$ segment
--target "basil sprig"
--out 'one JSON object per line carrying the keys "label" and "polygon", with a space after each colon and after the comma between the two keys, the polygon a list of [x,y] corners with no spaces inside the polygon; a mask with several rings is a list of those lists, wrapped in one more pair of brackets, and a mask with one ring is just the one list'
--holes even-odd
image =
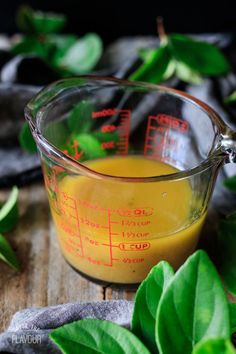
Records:
{"label": "basil sprig", "polygon": [[200,250],[194,253],[179,269],[175,274],[168,263],[162,262],[154,267],[138,289],[134,305],[131,332],[111,322],[92,319],[86,319],[62,326],[52,331],[50,335],[51,340],[66,354],[71,354],[76,352],[112,354],[134,354],[138,353],[183,354],[236,354],[231,342],[231,335],[235,330],[235,304],[229,304],[220,279],[215,267],[205,252]]}
{"label": "basil sprig", "polygon": [[186,82],[199,84],[201,81],[203,76],[215,76],[224,75],[228,73],[230,69],[229,63],[219,49],[214,45],[203,41],[197,40],[185,35],[174,33],[167,35],[163,28],[163,24],[160,20],[158,23],[158,30],[160,37],[160,47],[153,49],[142,49],[139,53],[143,62],[137,70],[130,75],[129,79],[132,80],[144,81],[152,83],[159,83],[168,79],[173,75]]}
{"label": "basil sprig", "polygon": [[94,68],[101,56],[103,48],[101,38],[95,33],[89,33],[79,39],[76,35],[57,33],[63,29],[67,21],[66,15],[60,14],[49,13],[38,11],[34,11],[31,7],[23,5],[19,8],[17,15],[17,22],[19,29],[23,33],[22,38],[12,47],[12,53],[16,55],[21,54],[33,54],[43,59],[61,76],[68,76],[82,74],[89,72]]}
{"label": "basil sprig", "polygon": [[18,221],[19,216],[17,199],[18,201],[18,188],[14,186],[8,198],[5,203],[1,203],[0,208],[0,259],[16,270],[19,270],[20,266],[15,254],[8,240],[4,237],[2,233],[8,232],[12,230],[15,226]]}

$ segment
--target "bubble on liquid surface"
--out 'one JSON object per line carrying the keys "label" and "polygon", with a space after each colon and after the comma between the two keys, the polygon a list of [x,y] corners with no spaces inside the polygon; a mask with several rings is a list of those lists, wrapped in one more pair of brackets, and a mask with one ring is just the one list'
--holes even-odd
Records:
{"label": "bubble on liquid surface", "polygon": [[162,196],[163,198],[167,197],[167,192],[162,192]]}

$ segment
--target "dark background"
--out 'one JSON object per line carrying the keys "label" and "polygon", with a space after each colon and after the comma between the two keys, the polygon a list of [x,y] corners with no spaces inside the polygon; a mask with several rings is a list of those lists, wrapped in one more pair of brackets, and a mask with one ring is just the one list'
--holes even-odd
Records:
{"label": "dark background", "polygon": [[143,0],[104,0],[96,0],[92,1],[84,0],[40,0],[22,1],[7,0],[1,1],[0,16],[0,32],[12,34],[18,30],[15,24],[15,13],[20,4],[25,3],[29,4],[35,9],[65,13],[68,17],[68,23],[65,32],[74,32],[80,35],[90,31],[95,31],[101,35],[106,44],[121,36],[147,34],[154,35],[156,32],[156,16],[163,16],[167,32],[193,33],[214,32],[236,32],[236,17],[235,4],[232,8],[232,2],[228,1],[219,2],[197,1],[182,2],[177,0],[173,1]]}

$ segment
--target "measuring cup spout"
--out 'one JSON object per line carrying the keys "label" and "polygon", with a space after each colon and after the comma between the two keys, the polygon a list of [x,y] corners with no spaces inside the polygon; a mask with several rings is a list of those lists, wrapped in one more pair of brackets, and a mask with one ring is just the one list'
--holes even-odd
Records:
{"label": "measuring cup spout", "polygon": [[226,153],[226,157],[225,162],[228,163],[236,163],[236,132],[231,130],[232,129],[228,129],[225,134],[222,134],[221,146],[221,150],[225,153]]}

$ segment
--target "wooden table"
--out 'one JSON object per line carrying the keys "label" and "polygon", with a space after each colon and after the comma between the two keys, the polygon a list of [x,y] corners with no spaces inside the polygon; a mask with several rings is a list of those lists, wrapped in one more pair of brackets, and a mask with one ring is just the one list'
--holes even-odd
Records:
{"label": "wooden table", "polygon": [[[65,261],[60,252],[50,214],[47,197],[43,184],[39,183],[26,187],[20,189],[19,203],[20,215],[20,219],[16,228],[11,232],[6,235],[17,254],[22,266],[22,271],[18,273],[10,268],[2,262],[0,262],[0,332],[7,328],[11,318],[14,313],[19,310],[28,307],[38,307],[58,304],[76,301],[85,301],[111,299],[133,299],[135,292],[135,288],[128,289],[124,289],[117,288],[113,285],[98,285],[86,279],[73,270]],[[0,200],[6,199],[9,191],[2,191],[0,194]]]}
{"label": "wooden table", "polygon": [[[117,288],[114,284],[104,285],[99,285],[86,279],[73,270],[66,262],[62,256],[56,239],[55,230],[51,218],[46,192],[43,183],[39,183],[27,187],[21,188],[19,199],[20,219],[16,228],[10,233],[6,235],[17,254],[22,266],[22,270],[19,274],[0,260],[0,333],[8,327],[11,318],[14,313],[19,310],[28,307],[39,307],[78,301],[95,301],[109,299],[124,299],[133,300],[136,288]],[[203,237],[199,247],[206,249],[214,260],[215,255],[214,250],[218,216],[217,205],[213,204],[209,210],[207,219],[202,232]],[[2,191],[0,194],[0,200],[5,200],[10,191]],[[226,194],[226,190],[222,192],[227,200],[227,205],[235,207]],[[230,300],[236,302],[236,297],[230,296]]]}

